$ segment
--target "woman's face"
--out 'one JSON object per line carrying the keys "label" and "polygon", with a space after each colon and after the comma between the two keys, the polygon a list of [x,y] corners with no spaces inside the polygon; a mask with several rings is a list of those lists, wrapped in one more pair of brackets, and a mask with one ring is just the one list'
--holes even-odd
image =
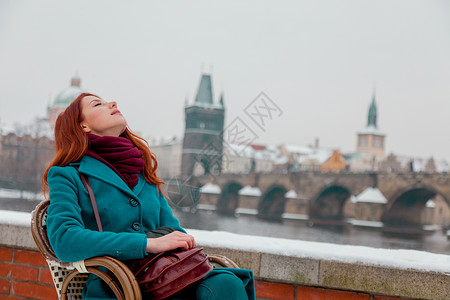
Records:
{"label": "woman's face", "polygon": [[125,119],[117,108],[116,102],[106,102],[95,96],[86,96],[81,101],[81,112],[82,120],[80,124],[83,130],[99,136],[114,136],[118,137],[126,129],[127,123]]}

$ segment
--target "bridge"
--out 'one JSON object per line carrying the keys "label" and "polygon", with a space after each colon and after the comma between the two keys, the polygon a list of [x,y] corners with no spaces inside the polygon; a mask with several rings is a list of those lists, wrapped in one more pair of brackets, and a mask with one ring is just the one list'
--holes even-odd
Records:
{"label": "bridge", "polygon": [[[429,174],[425,173],[329,173],[300,172],[287,174],[262,173],[210,175],[183,179],[189,186],[198,188],[210,183],[220,187],[220,192],[215,195],[199,194],[199,203],[214,206],[219,213],[232,214],[239,210],[254,210],[259,217],[271,219],[278,219],[287,214],[294,214],[307,215],[309,220],[315,222],[325,222],[338,224],[344,222],[346,205],[350,203],[351,197],[358,195],[371,186],[379,189],[386,199],[386,203],[354,203],[354,219],[363,221],[382,222],[386,228],[421,228],[425,225],[422,216],[428,200],[440,197],[450,208],[450,174],[440,173]],[[260,194],[244,194],[239,192],[246,186],[259,189]],[[173,188],[173,182],[169,182],[169,195]],[[287,197],[290,193],[295,196]]]}

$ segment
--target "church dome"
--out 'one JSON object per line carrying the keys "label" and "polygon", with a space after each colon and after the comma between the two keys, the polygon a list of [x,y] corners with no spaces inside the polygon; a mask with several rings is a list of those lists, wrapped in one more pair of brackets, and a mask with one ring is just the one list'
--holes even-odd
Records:
{"label": "church dome", "polygon": [[80,77],[76,76],[74,76],[71,80],[71,85],[68,87],[64,89],[56,96],[52,106],[55,107],[66,107],[82,93],[84,92],[81,88],[81,81]]}

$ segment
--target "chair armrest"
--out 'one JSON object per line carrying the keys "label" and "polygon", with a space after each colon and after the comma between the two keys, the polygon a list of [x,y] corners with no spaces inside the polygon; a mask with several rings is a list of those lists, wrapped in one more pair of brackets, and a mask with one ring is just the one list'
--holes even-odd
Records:
{"label": "chair armrest", "polygon": [[[115,294],[118,299],[133,300],[142,300],[142,295],[138,283],[133,274],[123,262],[108,256],[104,256],[100,257],[95,257],[85,260],[84,263],[88,272],[98,276],[108,284]],[[69,283],[73,277],[74,277],[81,273],[75,269],[67,275],[63,282],[61,290],[61,299],[65,300]],[[113,274],[116,278],[112,278],[108,273],[97,268],[99,267],[104,267]],[[119,286],[117,283],[118,280]]]}
{"label": "chair armrest", "polygon": [[219,267],[238,268],[240,267],[233,261],[225,256],[220,255],[216,254],[210,254],[212,255],[208,255],[208,257],[209,261],[214,265],[212,266]]}

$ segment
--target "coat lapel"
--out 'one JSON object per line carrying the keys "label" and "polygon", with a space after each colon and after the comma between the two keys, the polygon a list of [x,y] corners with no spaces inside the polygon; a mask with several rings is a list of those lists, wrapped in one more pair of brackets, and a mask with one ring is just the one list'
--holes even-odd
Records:
{"label": "coat lapel", "polygon": [[[80,161],[79,172],[89,176],[93,177],[117,188],[131,196],[136,198],[136,195],[121,178],[118,174],[117,174],[109,167],[100,161],[89,156],[85,155]],[[141,180],[139,182],[135,189],[138,187]]]}

